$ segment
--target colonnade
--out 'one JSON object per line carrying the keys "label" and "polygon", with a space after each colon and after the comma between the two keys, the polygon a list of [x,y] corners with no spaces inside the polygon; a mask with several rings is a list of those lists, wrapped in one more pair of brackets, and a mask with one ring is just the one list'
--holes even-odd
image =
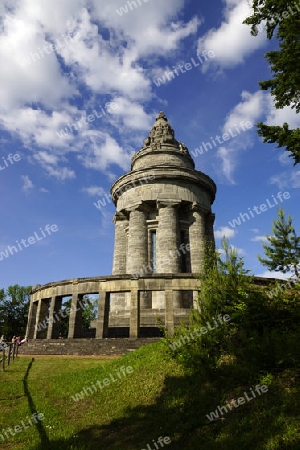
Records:
{"label": "colonnade", "polygon": [[98,317],[96,323],[96,338],[100,339],[108,337],[110,305],[111,294],[128,292],[130,296],[130,303],[129,334],[131,338],[139,337],[140,333],[142,293],[157,291],[164,293],[165,299],[165,307],[160,312],[170,333],[174,331],[176,317],[179,313],[178,324],[181,319],[188,320],[189,310],[176,309],[175,299],[178,291],[191,291],[196,293],[196,280],[191,274],[181,275],[168,275],[163,276],[157,275],[135,279],[128,275],[120,277],[111,276],[107,277],[100,277],[97,283],[84,280],[75,284],[71,281],[68,286],[57,283],[50,288],[46,285],[32,294],[31,298],[27,329],[28,339],[57,339],[59,335],[62,301],[63,297],[72,295],[71,306],[66,312],[69,322],[68,338],[82,338],[82,329],[81,325],[82,315],[82,299],[85,294],[95,293],[95,284],[97,284],[99,293],[98,308]]}
{"label": "colonnade", "polygon": [[41,298],[36,301],[31,301],[30,306],[27,329],[27,335],[29,339],[54,339],[59,337],[59,333],[60,321],[62,317],[68,317],[69,324],[68,331],[68,338],[73,338],[82,337],[82,301],[84,294],[79,294],[75,292],[72,296],[71,307],[66,310],[66,315],[62,316],[62,303],[63,297],[55,295],[50,298]]}
{"label": "colonnade", "polygon": [[[127,211],[117,212],[114,219],[115,225],[115,241],[113,265],[113,274],[132,274],[139,273],[142,268],[148,266],[151,262],[151,256],[149,253],[147,216],[151,208],[142,201]],[[157,200],[156,205],[158,213],[157,219],[156,236],[157,247],[156,254],[156,273],[172,273],[174,274],[182,272],[180,253],[178,250],[181,244],[180,227],[179,222],[181,218],[178,212],[181,205],[181,201],[173,200]],[[185,222],[188,223],[188,238],[190,257],[190,270],[187,272],[198,274],[201,272],[203,262],[205,237],[210,238],[214,242],[213,230],[214,216],[210,211],[206,211],[198,203],[191,203],[188,207],[184,207],[188,212]],[[168,257],[173,253],[174,257]]]}

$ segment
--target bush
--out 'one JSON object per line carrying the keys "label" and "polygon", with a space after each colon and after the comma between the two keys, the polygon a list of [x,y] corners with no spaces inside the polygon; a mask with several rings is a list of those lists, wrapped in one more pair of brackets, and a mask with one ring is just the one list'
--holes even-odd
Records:
{"label": "bush", "polygon": [[177,329],[172,337],[167,337],[166,341],[173,356],[190,371],[212,373],[226,365],[231,364],[243,366],[250,378],[254,377],[261,371],[286,367],[297,367],[300,363],[300,357],[298,347],[300,336],[300,312],[299,291],[296,287],[287,291],[281,292],[269,299],[267,288],[255,285],[255,280],[244,267],[243,259],[238,257],[236,251],[229,246],[228,242],[224,238],[223,243],[224,259],[207,243],[204,270],[199,279],[200,283],[197,308],[191,311],[190,324],[189,328],[183,324]]}

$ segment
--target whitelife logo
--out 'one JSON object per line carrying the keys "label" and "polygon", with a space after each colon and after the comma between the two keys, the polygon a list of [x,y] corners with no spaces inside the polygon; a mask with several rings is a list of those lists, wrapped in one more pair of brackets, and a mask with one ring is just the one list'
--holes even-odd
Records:
{"label": "whitelife logo", "polygon": [[[157,442],[153,439],[152,443],[153,441],[154,448],[151,447],[150,444],[147,444],[147,448],[141,449],[142,450],[159,450],[159,449],[164,447],[164,445],[167,445],[171,443],[171,439],[167,436],[164,437],[160,436],[157,440]],[[160,446],[157,445],[159,444]]]}
{"label": "whitelife logo", "polygon": [[11,255],[13,255],[24,249],[22,248],[27,248],[31,245],[32,245],[38,241],[42,240],[53,233],[58,231],[58,228],[56,224],[51,225],[47,224],[43,230],[40,226],[40,230],[41,236],[39,236],[38,232],[34,232],[34,236],[32,236],[26,239],[21,239],[21,241],[16,240],[16,245],[18,246],[12,245],[14,246],[7,246],[7,249],[1,252],[0,253],[0,261],[3,261],[4,258],[8,258]]}
{"label": "whitelife logo", "polygon": [[[14,162],[16,162],[20,161],[21,158],[19,154],[13,154],[15,155],[10,154],[5,158],[6,157],[2,157],[3,163],[0,164],[0,169],[0,171],[4,170],[8,167],[14,164]],[[4,166],[1,165],[2,164],[4,164]]]}
{"label": "whitelife logo", "polygon": [[[253,397],[248,396],[247,392],[244,392],[244,397],[240,397],[236,400],[233,399],[224,406],[218,406],[216,410],[205,416],[211,421],[216,420],[220,418],[220,414],[222,415],[225,413],[227,413],[232,410],[232,407],[238,408],[241,405],[245,404],[245,398],[248,402],[252,400],[257,397],[256,396],[252,388],[250,389],[252,396]],[[256,385],[255,390],[256,392],[259,396],[268,391],[268,387],[265,385]]]}
{"label": "whitelife logo", "polygon": [[79,299],[78,305],[79,303],[79,308],[74,308],[72,304],[71,307],[67,307],[64,311],[60,310],[57,314],[57,312],[54,314],[52,318],[47,317],[43,322],[39,322],[35,327],[38,331],[40,331],[47,328],[49,324],[53,324],[52,325],[61,321],[61,318],[65,318],[68,317],[75,309],[75,311],[84,310],[85,304],[80,301]]}
{"label": "whitelife logo", "polygon": [[227,141],[231,139],[252,128],[253,124],[249,121],[246,122],[242,121],[237,126],[235,123],[233,131],[231,128],[225,130],[228,132],[223,133],[222,136],[218,135],[210,138],[212,142],[202,142],[200,146],[191,152],[194,158],[200,155],[209,150],[212,150],[214,145],[215,148]]}
{"label": "whitelife logo", "polygon": [[39,46],[38,48],[38,52],[31,52],[29,57],[25,59],[21,60],[19,60],[19,64],[24,68],[35,62],[40,60],[45,57],[45,56],[53,53],[68,45],[72,44],[71,42],[72,36],[70,35],[61,35],[62,39],[63,37],[64,42],[62,42],[58,39],[56,39],[56,43],[54,44],[50,44],[44,45],[43,49],[42,50]]}
{"label": "whitelife logo", "polygon": [[192,340],[196,339],[195,334],[198,338],[199,337],[204,334],[217,328],[219,328],[219,325],[223,325],[230,321],[231,317],[227,314],[223,315],[219,314],[218,318],[213,320],[215,327],[211,325],[208,321],[206,323],[207,327],[202,327],[199,329],[195,329],[191,331],[189,335],[181,335],[179,339],[175,340],[171,343],[169,345],[172,351],[177,350],[175,349],[179,348]]}
{"label": "whitelife logo", "polygon": [[[12,435],[13,438],[16,434],[21,432],[26,429],[27,429],[40,421],[44,420],[45,417],[43,413],[38,413],[36,412],[32,414],[31,419],[28,415],[26,418],[26,421],[22,420],[20,425],[16,425],[16,426],[5,429],[0,432],[0,438],[1,438],[4,443],[6,437],[7,441]],[[9,432],[11,436],[9,436],[8,434]],[[33,418],[34,424],[32,421]]]}
{"label": "whitelife logo", "polygon": [[[279,204],[274,195],[272,195],[272,198],[271,203],[268,198],[267,200],[266,198],[266,204],[264,203],[259,206],[254,206],[252,209],[248,207],[249,214],[247,213],[240,213],[238,217],[228,222],[231,227],[234,228],[247,220],[249,221],[250,219],[255,217],[254,212],[258,215],[259,215],[263,212],[267,211],[269,207],[269,209],[274,207]],[[290,199],[290,193],[288,192],[278,192],[276,197],[279,199],[281,203],[285,200]],[[273,200],[274,203],[272,203],[272,199]]]}
{"label": "whitelife logo", "polygon": [[154,81],[155,84],[158,88],[161,84],[165,84],[168,80],[169,81],[173,80],[177,75],[177,77],[184,73],[191,70],[195,67],[198,67],[210,58],[214,58],[215,57],[215,53],[214,52],[210,50],[211,51],[204,50],[201,55],[197,55],[197,56],[199,63],[193,58],[190,59],[191,63],[188,63],[180,64],[176,67],[177,66],[173,66],[173,70],[171,71],[165,71],[163,76],[158,78]]}
{"label": "whitelife logo", "polygon": [[[129,12],[128,5],[131,11],[134,9],[138,8],[138,5],[141,6],[142,6],[141,0],[134,1],[130,1],[128,0],[126,4],[119,9],[116,10],[119,16],[123,16],[123,14],[125,14]],[[150,0],[143,0],[144,2],[145,3],[146,3]],[[138,4],[137,3],[138,1]]]}
{"label": "whitelife logo", "polygon": [[[112,381],[113,382],[116,382],[127,376],[127,374],[131,374],[133,371],[133,367],[131,366],[122,366],[119,370],[118,372],[116,369],[116,378],[114,378],[114,374],[110,373],[108,378],[103,379],[102,381],[98,380],[94,383],[91,383],[89,387],[84,387],[82,391],[78,393],[71,397],[73,401],[78,402],[79,400],[83,400],[85,396],[86,397],[92,395],[97,392],[99,387],[100,391],[101,390],[105,387],[110,385]],[[97,389],[96,385],[96,383],[98,387]]]}

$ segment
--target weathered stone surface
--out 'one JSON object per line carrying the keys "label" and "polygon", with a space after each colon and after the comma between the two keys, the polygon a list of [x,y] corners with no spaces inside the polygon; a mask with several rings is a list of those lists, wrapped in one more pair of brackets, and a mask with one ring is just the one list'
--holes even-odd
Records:
{"label": "weathered stone surface", "polygon": [[119,338],[111,339],[72,339],[44,340],[29,340],[29,342],[19,347],[19,355],[88,355],[111,356],[122,356],[139,348],[144,345],[158,341],[160,338],[143,338],[137,339]]}
{"label": "weathered stone surface", "polygon": [[[76,338],[82,336],[80,300],[84,294],[99,294],[98,315],[94,331],[98,342],[107,338],[112,329],[117,330],[133,338],[138,338],[143,330],[149,330],[156,326],[157,317],[164,322],[171,333],[182,318],[187,322],[190,309],[197,296],[197,281],[195,277],[202,270],[204,251],[204,241],[207,236],[214,242],[213,229],[214,215],[210,209],[215,198],[216,186],[209,176],[195,169],[195,164],[185,144],[176,140],[174,132],[164,113],[160,112],[142,148],[132,158],[131,171],[119,178],[111,187],[111,196],[116,207],[115,222],[115,237],[112,276],[73,279],[41,286],[36,285],[32,293],[27,332],[29,339],[52,339],[58,337],[59,324],[52,319],[59,316],[63,297],[72,296],[72,307],[69,318],[68,338]],[[39,324],[46,322],[49,313],[49,325],[39,328]]]}

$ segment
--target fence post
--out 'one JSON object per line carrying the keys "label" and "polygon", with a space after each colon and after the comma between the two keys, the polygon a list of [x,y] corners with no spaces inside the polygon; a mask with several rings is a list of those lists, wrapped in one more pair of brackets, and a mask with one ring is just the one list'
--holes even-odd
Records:
{"label": "fence post", "polygon": [[2,360],[0,360],[0,361],[3,373],[5,370],[5,365],[6,349],[7,351],[7,365],[8,367],[11,361],[11,356],[13,361],[18,355],[18,345],[16,342],[14,343],[5,344],[5,347],[3,347],[2,351],[0,349],[0,354],[2,353]]}
{"label": "fence post", "polygon": [[8,350],[8,355],[7,366],[9,366],[10,362],[10,358],[11,348],[12,344],[8,344],[8,348],[7,346]]}
{"label": "fence post", "polygon": [[3,348],[2,351],[2,372],[6,371],[5,370],[5,348]]}

